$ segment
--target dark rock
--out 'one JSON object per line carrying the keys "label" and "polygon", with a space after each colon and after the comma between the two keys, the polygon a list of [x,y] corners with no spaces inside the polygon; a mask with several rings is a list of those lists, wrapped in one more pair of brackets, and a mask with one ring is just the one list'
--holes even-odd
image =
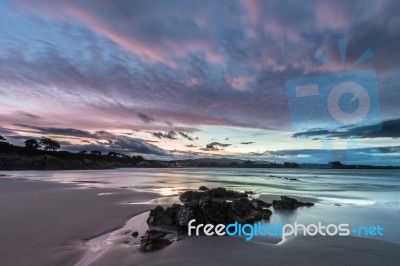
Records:
{"label": "dark rock", "polygon": [[211,197],[220,198],[225,197],[227,190],[225,188],[219,187],[218,188],[214,188],[210,190],[210,195]]}
{"label": "dark rock", "polygon": [[131,236],[135,238],[140,234],[136,231],[135,231],[133,232],[132,232]]}
{"label": "dark rock", "polygon": [[151,225],[173,225],[181,227],[187,226],[192,219],[196,219],[196,224],[227,224],[237,222],[242,224],[247,223],[252,223],[264,219],[269,219],[272,213],[270,210],[264,209],[272,205],[258,199],[248,199],[247,194],[221,188],[215,188],[201,191],[187,191],[181,194],[180,199],[186,203],[183,205],[176,204],[165,209],[160,206],[150,212],[148,223]]}
{"label": "dark rock", "polygon": [[150,211],[149,217],[147,221],[148,224],[153,225],[162,225],[160,224],[169,225],[176,225],[177,220],[176,218],[181,205],[177,204],[173,204],[172,206],[165,209],[162,206],[158,206],[154,209]]}
{"label": "dark rock", "polygon": [[185,205],[185,206],[180,207],[177,216],[178,224],[181,226],[187,226],[190,220],[194,219],[194,209],[193,207],[189,205]]}
{"label": "dark rock", "polygon": [[207,188],[202,186],[198,189],[201,191],[189,191],[183,192],[180,196],[180,200],[183,202],[190,202],[194,200],[199,200],[205,198],[240,198],[249,196],[245,193],[243,193],[231,190],[225,190],[227,189],[221,187],[210,189]]}
{"label": "dark rock", "polygon": [[204,199],[200,199],[198,203],[199,207],[203,210],[204,210],[209,206],[211,202],[210,198],[202,198]]}
{"label": "dark rock", "polygon": [[271,204],[258,199],[252,199],[251,201],[253,205],[253,206],[257,208],[258,207],[265,207],[267,208],[272,206]]}
{"label": "dark rock", "polygon": [[262,219],[265,220],[269,220],[270,216],[272,215],[272,211],[271,211],[267,209],[263,209],[262,212]]}
{"label": "dark rock", "polygon": [[291,198],[287,196],[281,196],[281,200],[273,200],[272,204],[275,209],[288,209],[286,210],[294,209],[300,207],[307,206],[309,207],[314,205],[313,203],[309,202],[300,202],[293,198]]}
{"label": "dark rock", "polygon": [[158,230],[147,230],[144,236],[142,236],[141,243],[141,250],[145,252],[149,252],[158,250],[169,245],[173,242],[165,237],[169,234],[169,232]]}
{"label": "dark rock", "polygon": [[180,200],[183,202],[188,202],[192,201],[192,200],[194,196],[195,194],[196,196],[195,192],[191,191],[185,191],[187,192],[183,192],[180,196]]}
{"label": "dark rock", "polygon": [[251,195],[255,193],[252,191],[245,191],[246,194]]}

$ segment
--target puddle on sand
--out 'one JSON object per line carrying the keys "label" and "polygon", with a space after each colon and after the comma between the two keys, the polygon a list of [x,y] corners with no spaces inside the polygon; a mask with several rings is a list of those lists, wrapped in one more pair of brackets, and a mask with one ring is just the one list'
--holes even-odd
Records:
{"label": "puddle on sand", "polygon": [[[130,219],[125,225],[125,226],[117,230],[97,237],[91,240],[86,243],[87,249],[86,253],[83,256],[80,261],[75,264],[75,266],[86,266],[90,264],[98,258],[103,254],[110,248],[115,245],[120,244],[126,244],[134,247],[139,248],[140,244],[140,239],[143,234],[149,229],[149,227],[146,221],[150,212],[145,212]],[[131,235],[131,233],[136,231],[138,232],[138,236],[134,238]]]}

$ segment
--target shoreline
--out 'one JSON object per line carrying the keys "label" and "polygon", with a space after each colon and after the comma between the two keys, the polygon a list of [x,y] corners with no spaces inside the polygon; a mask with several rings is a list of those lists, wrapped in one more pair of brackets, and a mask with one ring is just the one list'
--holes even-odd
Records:
{"label": "shoreline", "polygon": [[234,167],[218,166],[214,167],[208,166],[192,166],[174,167],[152,166],[112,166],[108,167],[92,167],[84,168],[86,167],[78,168],[60,168],[38,169],[33,168],[11,169],[0,169],[1,172],[23,172],[36,171],[40,172],[59,171],[93,171],[106,170],[129,169],[264,169],[286,169],[309,170],[339,170],[337,171],[346,170],[361,170],[386,170],[391,171],[400,170],[400,166],[377,166],[374,168],[363,168],[359,167],[351,168],[327,168],[317,167],[311,168],[301,167],[297,168],[285,167],[265,167],[261,166],[245,167]]}

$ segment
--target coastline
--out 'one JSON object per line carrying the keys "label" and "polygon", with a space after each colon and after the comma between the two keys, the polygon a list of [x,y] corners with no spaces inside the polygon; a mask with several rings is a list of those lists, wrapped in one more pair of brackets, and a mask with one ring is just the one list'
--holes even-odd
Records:
{"label": "coastline", "polygon": [[[18,179],[0,178],[0,210],[2,217],[0,224],[3,240],[0,246],[0,265],[73,265],[81,259],[87,249],[87,241],[123,227],[130,218],[152,209],[156,205],[142,204],[118,204],[122,202],[146,202],[160,195],[152,193],[138,192],[124,189],[82,188],[73,184],[62,184],[44,181],[31,181]],[[396,251],[400,249],[400,244],[377,240],[355,237],[296,237],[278,245],[249,241],[236,237],[206,237],[186,237],[159,251],[151,253],[143,253],[122,243],[113,246],[91,265],[172,265],[188,264],[195,265],[216,265],[238,263],[284,265],[306,265],[318,263],[326,265],[374,265],[378,263],[388,265],[396,265],[400,256]]]}

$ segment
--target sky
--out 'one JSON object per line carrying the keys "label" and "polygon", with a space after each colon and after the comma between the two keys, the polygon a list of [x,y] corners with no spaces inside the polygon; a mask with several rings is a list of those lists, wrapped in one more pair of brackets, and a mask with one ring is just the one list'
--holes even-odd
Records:
{"label": "sky", "polygon": [[[137,154],[149,159],[171,159],[213,157],[223,157],[282,162],[287,161],[321,163],[336,160],[352,163],[400,165],[400,33],[400,1],[281,1],[231,0],[227,1],[125,0],[67,1],[51,0],[0,0],[0,134],[13,144],[20,145],[28,138],[52,137],[58,140],[63,150],[73,151],[88,150],[114,151],[132,155]],[[305,83],[318,84],[318,97],[298,97],[296,86],[310,85]],[[333,88],[344,81],[362,84],[358,91],[351,90],[334,98]],[[344,122],[331,112],[353,117],[350,122]],[[358,110],[361,119],[352,119]]]}

